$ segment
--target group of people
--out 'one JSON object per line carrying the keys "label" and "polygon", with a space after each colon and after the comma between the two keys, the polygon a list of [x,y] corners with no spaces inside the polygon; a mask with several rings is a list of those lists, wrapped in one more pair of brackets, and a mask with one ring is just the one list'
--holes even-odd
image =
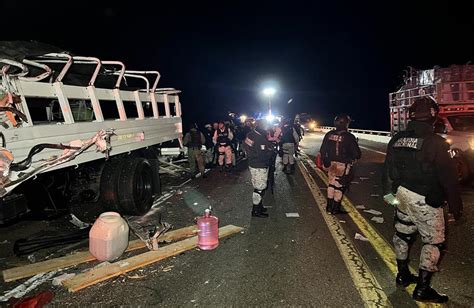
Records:
{"label": "group of people", "polygon": [[[245,156],[242,147],[242,142],[246,135],[251,129],[247,123],[239,125],[229,121],[221,121],[211,124],[206,124],[204,130],[200,131],[195,123],[190,123],[190,128],[183,139],[183,143],[188,149],[188,156],[191,172],[195,175],[201,173],[205,178],[205,168],[211,168],[217,165],[221,172],[230,172],[235,165],[239,156]],[[202,151],[204,146],[206,151]]]}
{"label": "group of people", "polygon": [[[461,217],[463,205],[458,188],[457,172],[454,160],[450,156],[448,142],[433,131],[439,110],[437,105],[430,97],[424,97],[415,101],[409,109],[410,121],[405,131],[396,134],[388,144],[382,182],[385,202],[394,206],[395,210],[393,241],[398,269],[396,284],[405,287],[416,283],[412,298],[419,301],[441,303],[448,301],[448,296],[440,294],[431,287],[431,278],[437,267],[445,242],[445,225],[443,205],[448,204],[450,213],[456,221]],[[243,149],[248,162],[253,187],[251,216],[264,218],[268,216],[267,210],[263,205],[263,198],[269,182],[270,175],[275,169],[277,153],[281,154],[284,172],[290,174],[294,172],[298,145],[302,138],[301,126],[285,119],[278,125],[270,125],[264,121],[258,120],[254,122],[247,121],[238,134],[222,121],[208,128],[205,134],[200,133],[194,128],[185,136],[185,145],[190,146],[190,157],[197,157],[202,145],[216,149],[218,166],[229,168],[232,164],[235,149]],[[362,157],[357,138],[347,130],[352,119],[347,115],[338,115],[334,121],[335,129],[325,134],[320,150],[323,168],[328,174],[327,200],[326,209],[327,213],[332,215],[345,214],[341,201],[353,178],[353,164]],[[409,271],[409,252],[418,232],[421,236],[423,246],[421,252],[418,277]],[[240,141],[234,139],[235,135],[239,136]],[[234,140],[236,147],[232,146]]]}
{"label": "group of people", "polygon": [[[439,293],[431,287],[431,277],[438,270],[437,266],[445,243],[445,223],[443,205],[448,204],[450,213],[455,221],[461,217],[463,206],[458,187],[458,180],[455,162],[449,155],[450,146],[444,138],[435,133],[434,129],[439,110],[437,104],[430,97],[422,97],[414,102],[409,109],[410,121],[405,131],[397,133],[388,144],[382,179],[385,202],[395,207],[394,224],[395,232],[393,240],[398,270],[396,284],[405,287],[416,284],[413,294],[415,300],[425,302],[443,303],[448,301],[448,296]],[[347,129],[351,120],[346,114],[335,118],[334,124],[336,128],[325,135],[320,151],[324,168],[328,173],[329,179],[326,211],[331,214],[348,213],[342,209],[341,200],[352,179],[352,166],[354,161],[361,158],[361,152],[356,139]],[[419,233],[423,244],[421,251],[418,277],[409,271],[409,259],[410,249]]]}

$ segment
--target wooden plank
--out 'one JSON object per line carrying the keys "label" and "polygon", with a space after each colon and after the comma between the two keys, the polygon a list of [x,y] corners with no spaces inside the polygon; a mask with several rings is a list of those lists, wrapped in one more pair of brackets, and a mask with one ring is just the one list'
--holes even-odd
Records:
{"label": "wooden plank", "polygon": [[[33,276],[37,274],[48,272],[54,270],[62,269],[79,264],[96,260],[96,258],[90,254],[88,250],[86,251],[82,251],[69,255],[45,261],[12,268],[3,271],[3,278],[5,282],[15,281],[16,280]],[[197,231],[197,226],[193,225],[188,227],[170,231],[158,238],[160,243],[169,242],[180,240],[195,235]],[[146,247],[146,244],[140,240],[135,240],[130,242],[126,251],[132,251]]]}
{"label": "wooden plank", "polygon": [[[187,239],[162,247],[155,251],[149,251],[139,255],[122,260],[100,268],[92,269],[88,272],[82,273],[70,279],[64,281],[63,284],[70,292],[75,292],[82,289],[100,282],[133,270],[159,261],[179,254],[197,247],[197,236]],[[228,225],[219,229],[219,239],[240,232],[243,228],[231,225]]]}

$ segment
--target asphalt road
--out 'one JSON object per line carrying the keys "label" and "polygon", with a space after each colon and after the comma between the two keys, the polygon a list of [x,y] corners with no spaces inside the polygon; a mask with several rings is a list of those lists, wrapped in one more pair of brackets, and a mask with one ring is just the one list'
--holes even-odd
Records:
{"label": "asphalt road", "polygon": [[[155,212],[146,219],[147,224],[156,223],[159,215],[177,228],[193,224],[194,218],[202,214],[206,207],[211,206],[215,215],[220,218],[220,226],[232,224],[246,228],[242,234],[237,234],[221,241],[219,247],[213,251],[200,251],[196,249],[89,287],[75,293],[68,293],[63,287],[53,287],[50,282],[46,282],[29,295],[44,290],[52,290],[56,294],[52,304],[60,306],[118,305],[183,306],[292,306],[361,307],[365,304],[359,292],[361,286],[354,280],[350,267],[342,256],[319,208],[300,170],[289,176],[282,173],[280,163],[277,170],[275,194],[267,193],[264,202],[271,216],[266,219],[250,217],[252,188],[246,162],[242,161],[232,174],[224,174],[212,169],[207,179],[195,179],[172,193],[171,197],[156,205]],[[441,291],[448,293],[451,299],[449,307],[466,307],[474,305],[474,286],[469,282],[474,273],[472,240],[473,236],[472,213],[473,191],[471,187],[465,187],[462,194],[466,209],[464,220],[460,225],[449,225],[448,252],[441,264],[441,272],[435,276],[434,285]],[[363,150],[363,157],[357,167],[357,176],[348,195],[354,204],[381,211],[385,221],[381,225],[370,221],[373,215],[361,212],[367,220],[389,243],[392,235],[392,222],[393,210],[382,204],[380,186],[380,168],[385,156],[372,150],[384,152],[384,145],[360,140],[360,144],[370,150]],[[383,261],[383,257],[375,251],[370,242],[364,242],[353,239],[355,232],[363,233],[349,216],[340,217],[340,224],[347,235],[346,242],[352,244],[379,284],[393,307],[417,307],[406,291],[395,287],[393,274]],[[24,234],[34,232],[27,221],[5,228],[0,237],[0,242],[17,232]],[[318,134],[308,134],[301,147],[308,155],[314,155],[319,147],[322,137]],[[25,261],[3,253],[2,269]],[[78,273],[98,264],[88,263],[64,271],[70,273]],[[21,282],[1,283],[0,290],[9,290]],[[324,194],[324,185],[315,172],[310,170],[310,176],[316,180]],[[51,223],[36,222],[37,226],[60,226],[64,221]],[[413,267],[417,266],[418,246],[412,253]],[[288,218],[285,213],[298,213],[300,218]]]}

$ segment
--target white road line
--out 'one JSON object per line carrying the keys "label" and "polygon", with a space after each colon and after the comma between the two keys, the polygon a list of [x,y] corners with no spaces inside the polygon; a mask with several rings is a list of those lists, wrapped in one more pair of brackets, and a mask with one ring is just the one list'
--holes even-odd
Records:
{"label": "white road line", "polygon": [[374,152],[382,155],[386,156],[386,153],[384,152],[379,151],[363,146],[359,146],[360,148]]}

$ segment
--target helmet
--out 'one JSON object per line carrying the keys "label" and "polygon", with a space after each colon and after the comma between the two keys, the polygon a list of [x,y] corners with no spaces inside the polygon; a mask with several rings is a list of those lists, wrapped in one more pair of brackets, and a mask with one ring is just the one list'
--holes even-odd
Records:
{"label": "helmet", "polygon": [[409,117],[411,120],[422,121],[434,121],[436,118],[439,111],[439,108],[435,101],[431,98],[426,96],[418,99],[409,107]]}
{"label": "helmet", "polygon": [[352,121],[352,120],[349,115],[345,114],[341,114],[337,116],[336,116],[334,120],[334,125],[339,129],[347,129]]}

